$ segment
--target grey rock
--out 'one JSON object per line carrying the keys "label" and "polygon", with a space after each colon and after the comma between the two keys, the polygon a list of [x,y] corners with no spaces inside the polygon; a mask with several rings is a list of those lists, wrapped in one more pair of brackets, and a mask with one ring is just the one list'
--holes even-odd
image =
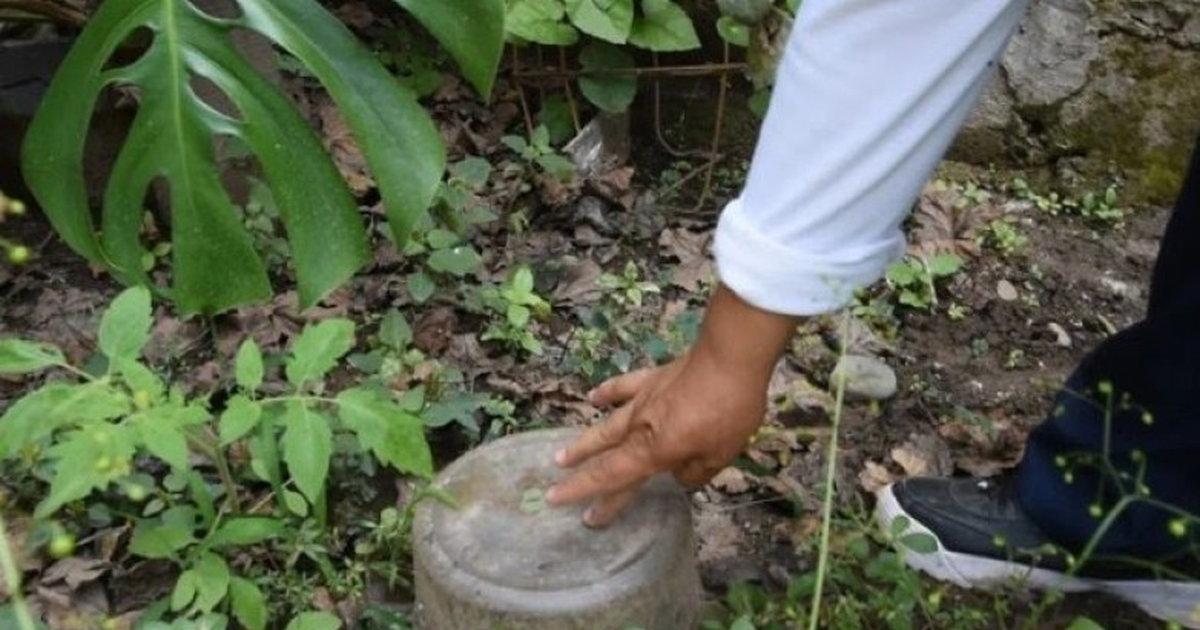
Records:
{"label": "grey rock", "polygon": [[852,355],[843,355],[830,375],[835,388],[840,379],[845,379],[845,391],[847,399],[858,400],[874,400],[879,401],[888,399],[895,395],[898,389],[896,373],[886,363],[875,357]]}
{"label": "grey rock", "polygon": [[1014,37],[1003,62],[1009,84],[1022,105],[1043,106],[1058,103],[1080,90],[1087,81],[1089,68],[1099,53],[1099,41],[1095,31],[1089,27],[1090,8],[1086,0],[1043,0],[1033,5],[1021,29]]}

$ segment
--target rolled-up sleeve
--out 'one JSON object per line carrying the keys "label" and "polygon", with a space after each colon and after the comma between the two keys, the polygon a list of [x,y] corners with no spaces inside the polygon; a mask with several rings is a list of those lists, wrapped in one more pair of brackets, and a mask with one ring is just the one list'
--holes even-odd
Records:
{"label": "rolled-up sleeve", "polygon": [[809,316],[837,309],[851,299],[854,290],[877,280],[906,249],[901,226],[909,209],[993,73],[997,59],[1022,16],[1026,0],[804,0],[777,75],[776,86],[743,192],[722,213],[715,239],[715,257],[722,282],[748,302],[771,312]]}

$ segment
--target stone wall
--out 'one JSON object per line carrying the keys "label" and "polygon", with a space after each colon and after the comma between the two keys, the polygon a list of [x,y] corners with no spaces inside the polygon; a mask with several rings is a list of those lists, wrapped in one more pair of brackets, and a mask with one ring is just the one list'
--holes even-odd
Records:
{"label": "stone wall", "polygon": [[968,122],[949,157],[980,166],[1043,168],[1065,186],[1098,186],[1118,178],[1125,182],[1125,199],[1132,202],[1169,203],[1177,191],[1189,152],[1200,128],[1200,0],[1036,0],[1006,53],[999,73]]}

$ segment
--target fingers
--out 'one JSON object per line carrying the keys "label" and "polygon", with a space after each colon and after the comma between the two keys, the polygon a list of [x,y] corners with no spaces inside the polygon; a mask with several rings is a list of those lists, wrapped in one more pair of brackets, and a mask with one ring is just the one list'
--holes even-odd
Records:
{"label": "fingers", "polygon": [[602,495],[613,494],[630,489],[646,479],[656,472],[651,457],[642,440],[629,439],[619,448],[614,448],[594,457],[585,465],[551,488],[545,498],[552,504],[567,504]]}
{"label": "fingers", "polygon": [[578,465],[582,462],[602,452],[617,446],[625,440],[629,431],[630,419],[632,415],[631,408],[623,407],[612,413],[607,420],[602,423],[588,428],[573,442],[555,454],[555,462],[560,466],[570,468]]}
{"label": "fingers", "polygon": [[611,494],[601,498],[588,508],[583,517],[586,526],[596,528],[603,528],[611,524],[636,496],[638,491],[636,485],[634,488]]}
{"label": "fingers", "polygon": [[595,388],[589,396],[590,403],[598,407],[620,404],[632,399],[656,369],[648,368],[638,370],[619,376],[611,378]]}

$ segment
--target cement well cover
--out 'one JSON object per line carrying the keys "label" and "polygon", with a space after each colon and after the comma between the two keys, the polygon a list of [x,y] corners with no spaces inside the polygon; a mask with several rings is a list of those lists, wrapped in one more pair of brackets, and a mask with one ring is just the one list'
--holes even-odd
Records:
{"label": "cement well cover", "polygon": [[692,630],[695,626],[700,587],[695,564],[690,508],[684,491],[668,479],[652,479],[614,525],[602,530],[589,529],[580,522],[584,505],[557,508],[545,505],[541,495],[564,474],[552,461],[553,453],[579,433],[573,429],[557,429],[512,435],[468,453],[441,473],[434,484],[454,497],[456,508],[435,500],[426,500],[418,507],[414,530],[415,579],[419,622],[423,630],[623,630],[636,626],[648,630]]}

